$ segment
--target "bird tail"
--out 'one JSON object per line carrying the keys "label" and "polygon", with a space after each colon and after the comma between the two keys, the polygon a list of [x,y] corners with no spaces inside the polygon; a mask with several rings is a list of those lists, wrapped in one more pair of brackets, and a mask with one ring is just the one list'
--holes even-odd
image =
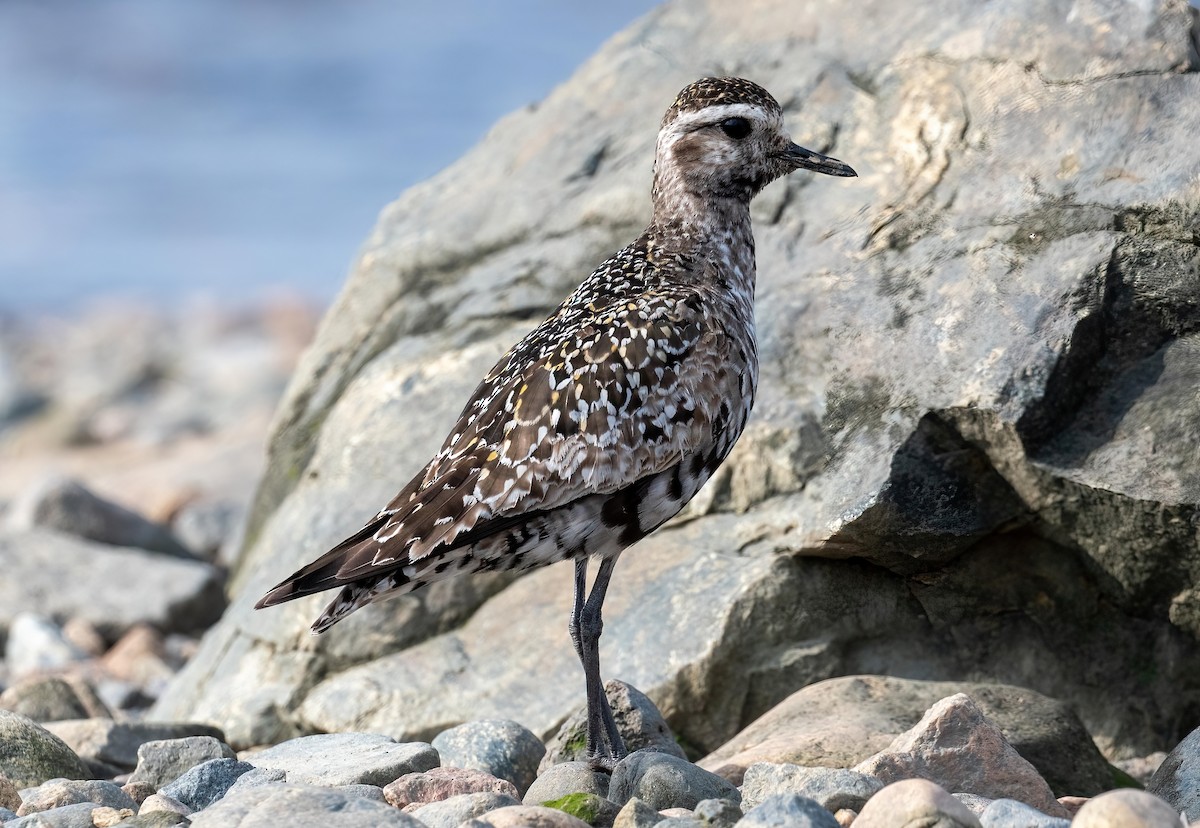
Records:
{"label": "bird tail", "polygon": [[330,589],[344,583],[338,574],[348,558],[360,544],[373,538],[374,534],[388,519],[382,514],[364,526],[357,532],[334,547],[314,561],[298,570],[275,586],[255,604],[255,609],[263,609]]}

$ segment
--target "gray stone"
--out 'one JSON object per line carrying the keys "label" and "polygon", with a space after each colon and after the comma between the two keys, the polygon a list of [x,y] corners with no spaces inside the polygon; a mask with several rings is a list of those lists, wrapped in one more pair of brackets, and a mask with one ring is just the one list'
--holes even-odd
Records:
{"label": "gray stone", "polygon": [[80,757],[62,740],[25,716],[0,709],[0,775],[6,776],[17,788],[33,787],[53,778],[85,779],[89,777],[87,769]]}
{"label": "gray stone", "polygon": [[176,800],[194,811],[201,811],[224,796],[240,776],[254,769],[254,765],[234,759],[220,758],[206,761],[194,767],[161,789],[160,793]]}
{"label": "gray stone", "polygon": [[[650,749],[680,757],[686,758],[658,708],[650,698],[626,682],[610,678],[605,684],[605,692],[627,751]],[[542,770],[560,762],[586,759],[586,705],[578,708],[563,724],[547,745],[545,755],[541,762]]]}
{"label": "gray stone", "polygon": [[651,828],[661,821],[662,817],[656,809],[637,797],[633,797],[622,807],[614,820],[614,828]]}
{"label": "gray stone", "polygon": [[354,796],[366,798],[374,801],[383,803],[386,802],[383,788],[377,785],[365,784],[350,784],[337,786],[337,789],[349,796]]}
{"label": "gray stone", "polygon": [[155,811],[147,814],[139,814],[121,823],[122,828],[172,828],[176,826],[191,825],[186,816],[166,811]]}
{"label": "gray stone", "polygon": [[771,794],[759,804],[748,810],[738,825],[744,828],[840,828],[833,815],[814,800],[797,794]]}
{"label": "gray stone", "polygon": [[931,682],[880,676],[847,676],[812,684],[796,692],[698,764],[740,784],[746,767],[756,762],[789,763],[804,766],[849,767],[886,748],[898,736],[918,723],[928,709],[938,700],[960,692],[969,695],[988,719],[997,725],[1008,742],[1036,768],[1057,795],[1094,795],[1112,785],[1107,763],[1074,713],[1063,703],[1024,688],[990,684],[958,682]]}
{"label": "gray stone", "polygon": [[655,823],[655,828],[703,828],[703,823],[699,820],[692,816],[672,816]]}
{"label": "gray stone", "polygon": [[225,798],[191,817],[191,828],[227,828],[231,826],[278,825],[282,815],[286,815],[286,823],[292,825],[317,825],[337,828],[426,828],[413,817],[385,804],[330,788],[288,783],[262,786],[240,791]]}
{"label": "gray stone", "polygon": [[177,557],[192,558],[191,554],[167,528],[95,494],[78,481],[52,476],[43,480],[26,491],[13,505],[6,518],[10,528],[21,531],[47,529],[115,546],[143,549]]}
{"label": "gray stone", "polygon": [[51,779],[38,786],[22,790],[22,803],[18,811],[19,816],[23,816],[69,805],[87,802],[117,809],[128,808],[136,811],[137,806],[133,799],[114,782],[101,780],[81,780]]}
{"label": "gray stone", "polygon": [[[219,617],[225,602],[220,571],[206,563],[169,557],[139,549],[117,547],[38,529],[25,532],[0,530],[0,568],[6,575],[0,582],[0,631],[7,630],[13,617],[24,610],[54,617],[77,616],[90,623],[112,640],[136,623],[144,622],[166,631],[187,631],[205,628]],[[88,572],[87,579],[61,577],[64,572]]]}
{"label": "gray stone", "polygon": [[728,799],[709,799],[698,802],[693,810],[694,816],[703,824],[712,828],[731,828],[743,815],[743,809]]}
{"label": "gray stone", "polygon": [[17,819],[17,815],[15,812],[4,807],[0,807],[0,824],[7,823],[11,821],[15,821]]}
{"label": "gray stone", "polygon": [[1194,730],[1175,746],[1161,763],[1146,786],[1146,790],[1171,804],[1173,808],[1184,813],[1190,822],[1200,820],[1200,728]]}
{"label": "gray stone", "polygon": [[18,789],[8,777],[0,772],[0,807],[11,809],[16,809],[20,807],[22,801]]}
{"label": "gray stone", "polygon": [[43,722],[104,716],[111,717],[111,713],[97,695],[94,689],[81,679],[69,679],[58,676],[33,676],[14,683],[0,694],[0,707],[26,716],[38,722]]}
{"label": "gray stone", "polygon": [[593,769],[587,762],[575,761],[552,765],[540,774],[526,792],[523,799],[524,804],[540,805],[556,800],[573,793],[590,793],[605,797],[609,794],[610,774]]}
{"label": "gray stone", "polygon": [[883,784],[876,778],[845,769],[813,767],[802,767],[790,764],[755,763],[748,768],[741,786],[742,804],[745,809],[754,807],[771,795],[793,793],[813,800],[832,813],[844,808],[859,811],[868,799],[882,788]]}
{"label": "gray stone", "polygon": [[547,749],[538,737],[518,723],[508,720],[487,719],[471,721],[442,732],[433,739],[432,746],[438,751],[443,766],[464,768],[482,771],[512,782],[521,797],[537,777],[539,763]]}
{"label": "gray stone", "polygon": [[960,693],[937,702],[913,728],[897,737],[888,748],[860,763],[854,770],[879,779],[886,784],[904,779],[923,778],[933,781],[945,788],[994,798],[1017,798],[1055,816],[1067,815],[1038,771],[1008,743],[999,729],[988,720],[969,697]]}
{"label": "gray stone", "polygon": [[220,740],[211,736],[191,736],[175,739],[147,741],[137,748],[137,765],[127,781],[132,782],[148,782],[156,788],[161,788],[195,766],[210,759],[223,758],[236,758],[234,750]]}
{"label": "gray stone", "polygon": [[105,718],[67,720],[47,723],[47,729],[60,738],[81,757],[114,766],[125,771],[134,771],[139,760],[138,751],[143,744],[153,741],[184,738],[194,736],[208,736],[222,741],[223,735],[220,729],[208,725],[191,722],[119,722]]}
{"label": "gray stone", "polygon": [[92,813],[102,806],[89,802],[68,805],[45,812],[36,813],[13,820],[4,822],[6,828],[94,828]]}
{"label": "gray stone", "polygon": [[12,674],[17,677],[59,670],[87,659],[88,655],[72,645],[63,637],[61,629],[48,619],[29,612],[19,612],[11,619],[5,649],[5,659]]}
{"label": "gray stone", "polygon": [[271,768],[256,768],[240,775],[226,793],[254,787],[258,787],[287,781],[287,774],[282,770]]}
{"label": "gray stone", "polygon": [[417,742],[401,743],[382,735],[364,733],[330,733],[293,739],[249,756],[247,760],[257,767],[285,770],[289,782],[328,785],[332,786],[363,783],[385,785],[405,774],[428,770],[439,765],[439,755],[429,744]]}
{"label": "gray stone", "polygon": [[477,792],[453,796],[447,799],[422,805],[409,812],[427,828],[456,828],[462,823],[499,808],[520,804],[517,800],[507,795],[488,792]]}
{"label": "gray stone", "polygon": [[991,798],[971,793],[957,792],[951,795],[968,808],[975,816],[980,816],[991,804],[995,800]]}
{"label": "gray stone", "polygon": [[516,805],[497,809],[463,823],[459,828],[585,828],[587,823],[560,810],[540,806]]}
{"label": "gray stone", "polygon": [[910,779],[888,785],[868,801],[853,822],[854,828],[894,828],[898,826],[935,826],[939,828],[982,828],[979,818],[943,788],[925,779]]}
{"label": "gray stone", "polygon": [[180,509],[172,522],[171,529],[180,542],[195,555],[209,561],[217,561],[222,548],[235,534],[244,515],[244,507],[238,502],[225,499],[207,499],[188,502]]}
{"label": "gray stone", "polygon": [[517,790],[511,782],[482,771],[457,767],[436,767],[427,771],[404,774],[383,788],[385,800],[394,807],[403,808],[415,803],[422,803],[442,800],[457,795],[476,792],[488,792],[506,795],[514,799],[518,798]]}
{"label": "gray stone", "polygon": [[1071,821],[1065,818],[1050,816],[1022,802],[1010,799],[997,799],[988,805],[979,816],[983,828],[1069,828]]}
{"label": "gray stone", "polygon": [[726,780],[675,756],[648,750],[643,750],[628,755],[617,764],[613,771],[608,796],[615,803],[622,805],[635,796],[658,810],[674,807],[693,809],[696,804],[705,799],[722,798],[740,802],[740,794],[735,786]]}
{"label": "gray stone", "polygon": [[1145,791],[1127,788],[1111,791],[1091,799],[1082,806],[1071,821],[1072,828],[1164,828],[1182,825],[1178,811],[1164,800]]}
{"label": "gray stone", "polygon": [[[253,615],[251,607],[270,585],[356,529],[363,503],[383,504],[433,454],[477,379],[591,269],[645,226],[654,135],[663,111],[682,84],[715,71],[749,72],[784,102],[793,136],[865,167],[854,183],[800,175],[771,187],[755,205],[761,378],[752,426],[688,514],[621,559],[606,608],[605,669],[654,697],[690,754],[710,752],[796,689],[827,677],[883,670],[930,677],[971,676],[1051,693],[1074,708],[1110,755],[1143,755],[1178,737],[1200,683],[1200,599],[1196,534],[1200,457],[1160,448],[1200,443],[1197,380],[1195,136],[1200,129],[1193,12],[1184,2],[1059,4],[1012,0],[853,5],[727,4],[682,0],[637,22],[543,101],[500,122],[482,145],[387,208],[283,398],[232,588],[233,605],[155,712],[162,717],[198,716],[227,724],[234,747],[276,741],[297,731],[371,729],[402,739],[428,739],[447,724],[485,715],[517,719],[543,738],[582,702],[579,668],[563,631],[571,589],[569,568],[429,590],[357,613],[313,645],[306,632],[324,597]],[[457,589],[469,599],[449,610],[442,600]],[[864,14],[901,23],[863,28]]]}

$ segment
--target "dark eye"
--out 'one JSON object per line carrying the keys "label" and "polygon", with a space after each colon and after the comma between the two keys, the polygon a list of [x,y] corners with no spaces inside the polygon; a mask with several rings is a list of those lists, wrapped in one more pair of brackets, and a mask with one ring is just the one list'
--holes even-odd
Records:
{"label": "dark eye", "polygon": [[723,121],[719,125],[726,135],[736,140],[742,140],[750,134],[752,128],[750,123],[747,119],[739,117],[733,117]]}

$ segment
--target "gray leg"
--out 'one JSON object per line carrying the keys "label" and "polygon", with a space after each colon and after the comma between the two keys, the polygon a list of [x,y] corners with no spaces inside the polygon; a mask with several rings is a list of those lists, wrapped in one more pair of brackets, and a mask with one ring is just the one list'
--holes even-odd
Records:
{"label": "gray leg", "polygon": [[616,560],[613,556],[601,560],[591,591],[583,605],[579,618],[580,656],[584,669],[587,694],[587,752],[589,761],[610,768],[627,753],[606,697],[600,673],[598,643],[603,627],[602,606]]}
{"label": "gray leg", "polygon": [[571,640],[578,657],[583,660],[583,653],[580,633],[581,617],[583,612],[586,595],[586,581],[587,555],[580,555],[575,558],[574,585],[574,592],[573,605],[568,627]]}

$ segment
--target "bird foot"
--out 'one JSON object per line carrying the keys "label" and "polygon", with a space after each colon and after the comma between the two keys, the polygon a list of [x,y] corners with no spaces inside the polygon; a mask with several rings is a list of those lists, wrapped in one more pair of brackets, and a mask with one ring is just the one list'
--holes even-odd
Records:
{"label": "bird foot", "polygon": [[623,757],[608,755],[601,755],[597,756],[589,756],[586,760],[589,766],[593,770],[611,775],[615,767]]}

